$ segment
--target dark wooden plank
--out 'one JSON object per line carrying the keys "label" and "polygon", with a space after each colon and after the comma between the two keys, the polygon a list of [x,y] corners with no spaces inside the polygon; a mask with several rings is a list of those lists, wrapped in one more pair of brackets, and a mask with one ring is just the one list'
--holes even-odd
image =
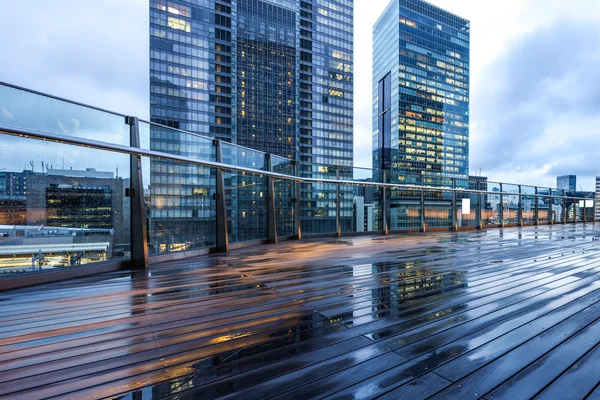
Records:
{"label": "dark wooden plank", "polygon": [[[582,335],[588,343],[597,341],[600,336],[600,323],[598,319],[600,305],[593,305],[543,332],[539,335],[521,345],[508,334],[506,337],[490,342],[468,355],[468,361],[464,358],[448,363],[440,368],[447,373],[451,373],[453,377],[466,376],[460,380],[455,379],[453,385],[437,394],[434,398],[472,399],[480,397],[484,394],[489,392],[506,380],[510,378],[554,348],[559,346],[568,339],[590,324],[593,324]],[[506,354],[502,354],[503,349],[496,349],[498,340],[512,340],[511,346],[519,346]],[[528,398],[527,393],[535,395],[536,391],[525,387],[525,391],[511,398]],[[589,351],[589,347],[579,341],[572,342],[570,348],[578,344]],[[567,366],[566,360],[561,360],[560,365]],[[533,385],[538,385],[542,382],[529,382]],[[453,368],[457,368],[456,372],[450,372]],[[466,362],[473,362],[469,365],[465,365]],[[480,366],[488,361],[488,365]],[[548,375],[543,375],[542,379]]]}
{"label": "dark wooden plank", "polygon": [[579,360],[542,392],[536,398],[543,400],[550,399],[574,399],[585,398],[589,393],[593,392],[600,381],[600,346],[597,346]]}
{"label": "dark wooden plank", "polygon": [[597,320],[592,326],[586,328],[557,347],[497,387],[486,396],[491,399],[505,399],[532,398],[541,391],[592,348],[598,344],[600,336],[600,324]]}
{"label": "dark wooden plank", "polygon": [[[518,320],[517,325],[500,323],[481,333],[474,332],[458,340],[451,341],[408,362],[378,374],[373,374],[362,382],[346,382],[347,388],[337,393],[327,393],[339,398],[344,398],[354,392],[355,398],[371,398],[383,394],[411,381],[416,378],[483,345],[512,331],[516,331],[520,327],[524,328],[516,335],[518,340],[522,335],[542,332],[548,324],[555,324],[573,315],[599,300],[596,296],[590,295],[596,289],[588,288],[580,290],[566,302],[561,297],[556,302],[564,306],[561,310],[542,316],[529,315],[527,319]],[[326,390],[318,388],[331,386],[333,381],[338,381],[343,377],[335,375],[311,384],[313,390]],[[293,391],[286,394],[292,397],[297,393]]]}
{"label": "dark wooden plank", "polygon": [[[279,395],[283,397],[322,395],[369,397],[384,394],[416,397],[431,395],[447,383],[433,371],[498,343],[487,361],[459,371],[468,377],[484,371],[535,340],[536,335],[549,335],[568,310],[592,297],[592,284],[600,270],[597,244],[590,236],[600,237],[596,226],[589,225],[534,227],[483,232],[442,232],[430,234],[281,243],[153,266],[152,275],[115,273],[62,282],[0,294],[0,310],[6,319],[0,319],[0,380],[12,399],[63,396],[75,398],[110,397],[145,387],[156,396],[228,396]],[[566,336],[564,344],[555,346],[548,356],[570,343]],[[404,360],[392,351],[410,354],[411,360]],[[521,329],[522,337],[504,338]],[[176,393],[192,386],[195,391]],[[537,325],[544,320],[549,327]]]}
{"label": "dark wooden plank", "polygon": [[425,399],[434,394],[451,385],[451,382],[431,372],[423,375],[410,382],[395,389],[385,394],[378,398],[380,400],[423,399]]}

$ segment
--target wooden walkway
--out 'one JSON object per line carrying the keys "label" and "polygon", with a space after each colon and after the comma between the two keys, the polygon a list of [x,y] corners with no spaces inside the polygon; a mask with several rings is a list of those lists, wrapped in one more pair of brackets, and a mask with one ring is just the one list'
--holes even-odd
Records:
{"label": "wooden walkway", "polygon": [[368,398],[403,399],[445,398],[460,399],[570,399],[600,399],[600,223],[452,233],[451,232],[286,242],[153,266],[148,273],[114,273],[0,293],[0,397],[13,399],[66,398],[117,398],[140,399],[177,398],[304,399],[315,398],[364,399]]}

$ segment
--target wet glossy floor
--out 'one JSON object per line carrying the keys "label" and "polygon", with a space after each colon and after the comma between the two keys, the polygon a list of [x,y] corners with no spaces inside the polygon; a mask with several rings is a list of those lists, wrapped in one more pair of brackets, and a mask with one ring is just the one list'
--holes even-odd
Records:
{"label": "wet glossy floor", "polygon": [[551,399],[600,398],[600,223],[574,226],[532,227],[476,232],[436,233],[287,242],[153,266],[148,274],[114,273],[0,293],[0,396],[13,399],[36,399],[56,396],[81,399],[113,397],[135,399],[182,398],[210,399],[220,397],[247,399],[370,398],[522,399],[535,397]]}

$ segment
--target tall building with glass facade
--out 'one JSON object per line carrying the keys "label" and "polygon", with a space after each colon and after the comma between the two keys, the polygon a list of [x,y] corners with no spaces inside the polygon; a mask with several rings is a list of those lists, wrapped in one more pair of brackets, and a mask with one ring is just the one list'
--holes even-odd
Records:
{"label": "tall building with glass facade", "polygon": [[556,188],[559,189],[573,191],[577,191],[576,175],[564,175],[562,176],[558,176],[556,179]]}
{"label": "tall building with glass facade", "polygon": [[[300,173],[305,176],[329,173],[331,168],[313,163],[350,167],[353,162],[353,0],[150,0],[150,66],[151,120],[170,127],[185,130],[303,162]],[[177,171],[158,159],[151,167],[152,217],[155,232],[165,229],[185,240],[208,227],[202,227],[203,221],[208,221],[213,210],[209,198],[192,198],[194,189],[210,186],[212,179],[207,171]],[[199,151],[208,151],[193,146],[193,137],[152,127],[150,147],[154,149],[192,156]],[[319,202],[306,200],[303,209],[306,222],[319,224]],[[320,198],[314,194],[328,191],[314,186],[303,188],[307,199]],[[242,205],[235,203],[233,213],[246,218]],[[191,242],[203,242],[202,237],[193,237]],[[348,212],[351,218],[351,198]]]}
{"label": "tall building with glass facade", "polygon": [[390,171],[389,175],[394,183],[422,183],[428,185],[449,185],[452,178],[457,178],[459,182],[468,183],[469,131],[469,55],[470,25],[469,21],[422,0],[392,0],[373,27],[373,161],[374,167]]}

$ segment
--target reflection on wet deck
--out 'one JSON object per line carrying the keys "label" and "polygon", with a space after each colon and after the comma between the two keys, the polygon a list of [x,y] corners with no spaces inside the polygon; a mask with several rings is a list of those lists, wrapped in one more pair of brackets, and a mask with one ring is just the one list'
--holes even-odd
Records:
{"label": "reflection on wet deck", "polygon": [[437,233],[287,242],[154,266],[146,273],[112,273],[1,293],[0,303],[0,395],[16,400],[47,397],[155,399],[162,398],[323,398],[482,398],[580,398],[600,396],[600,274],[600,223],[574,226],[544,226],[475,232]]}

